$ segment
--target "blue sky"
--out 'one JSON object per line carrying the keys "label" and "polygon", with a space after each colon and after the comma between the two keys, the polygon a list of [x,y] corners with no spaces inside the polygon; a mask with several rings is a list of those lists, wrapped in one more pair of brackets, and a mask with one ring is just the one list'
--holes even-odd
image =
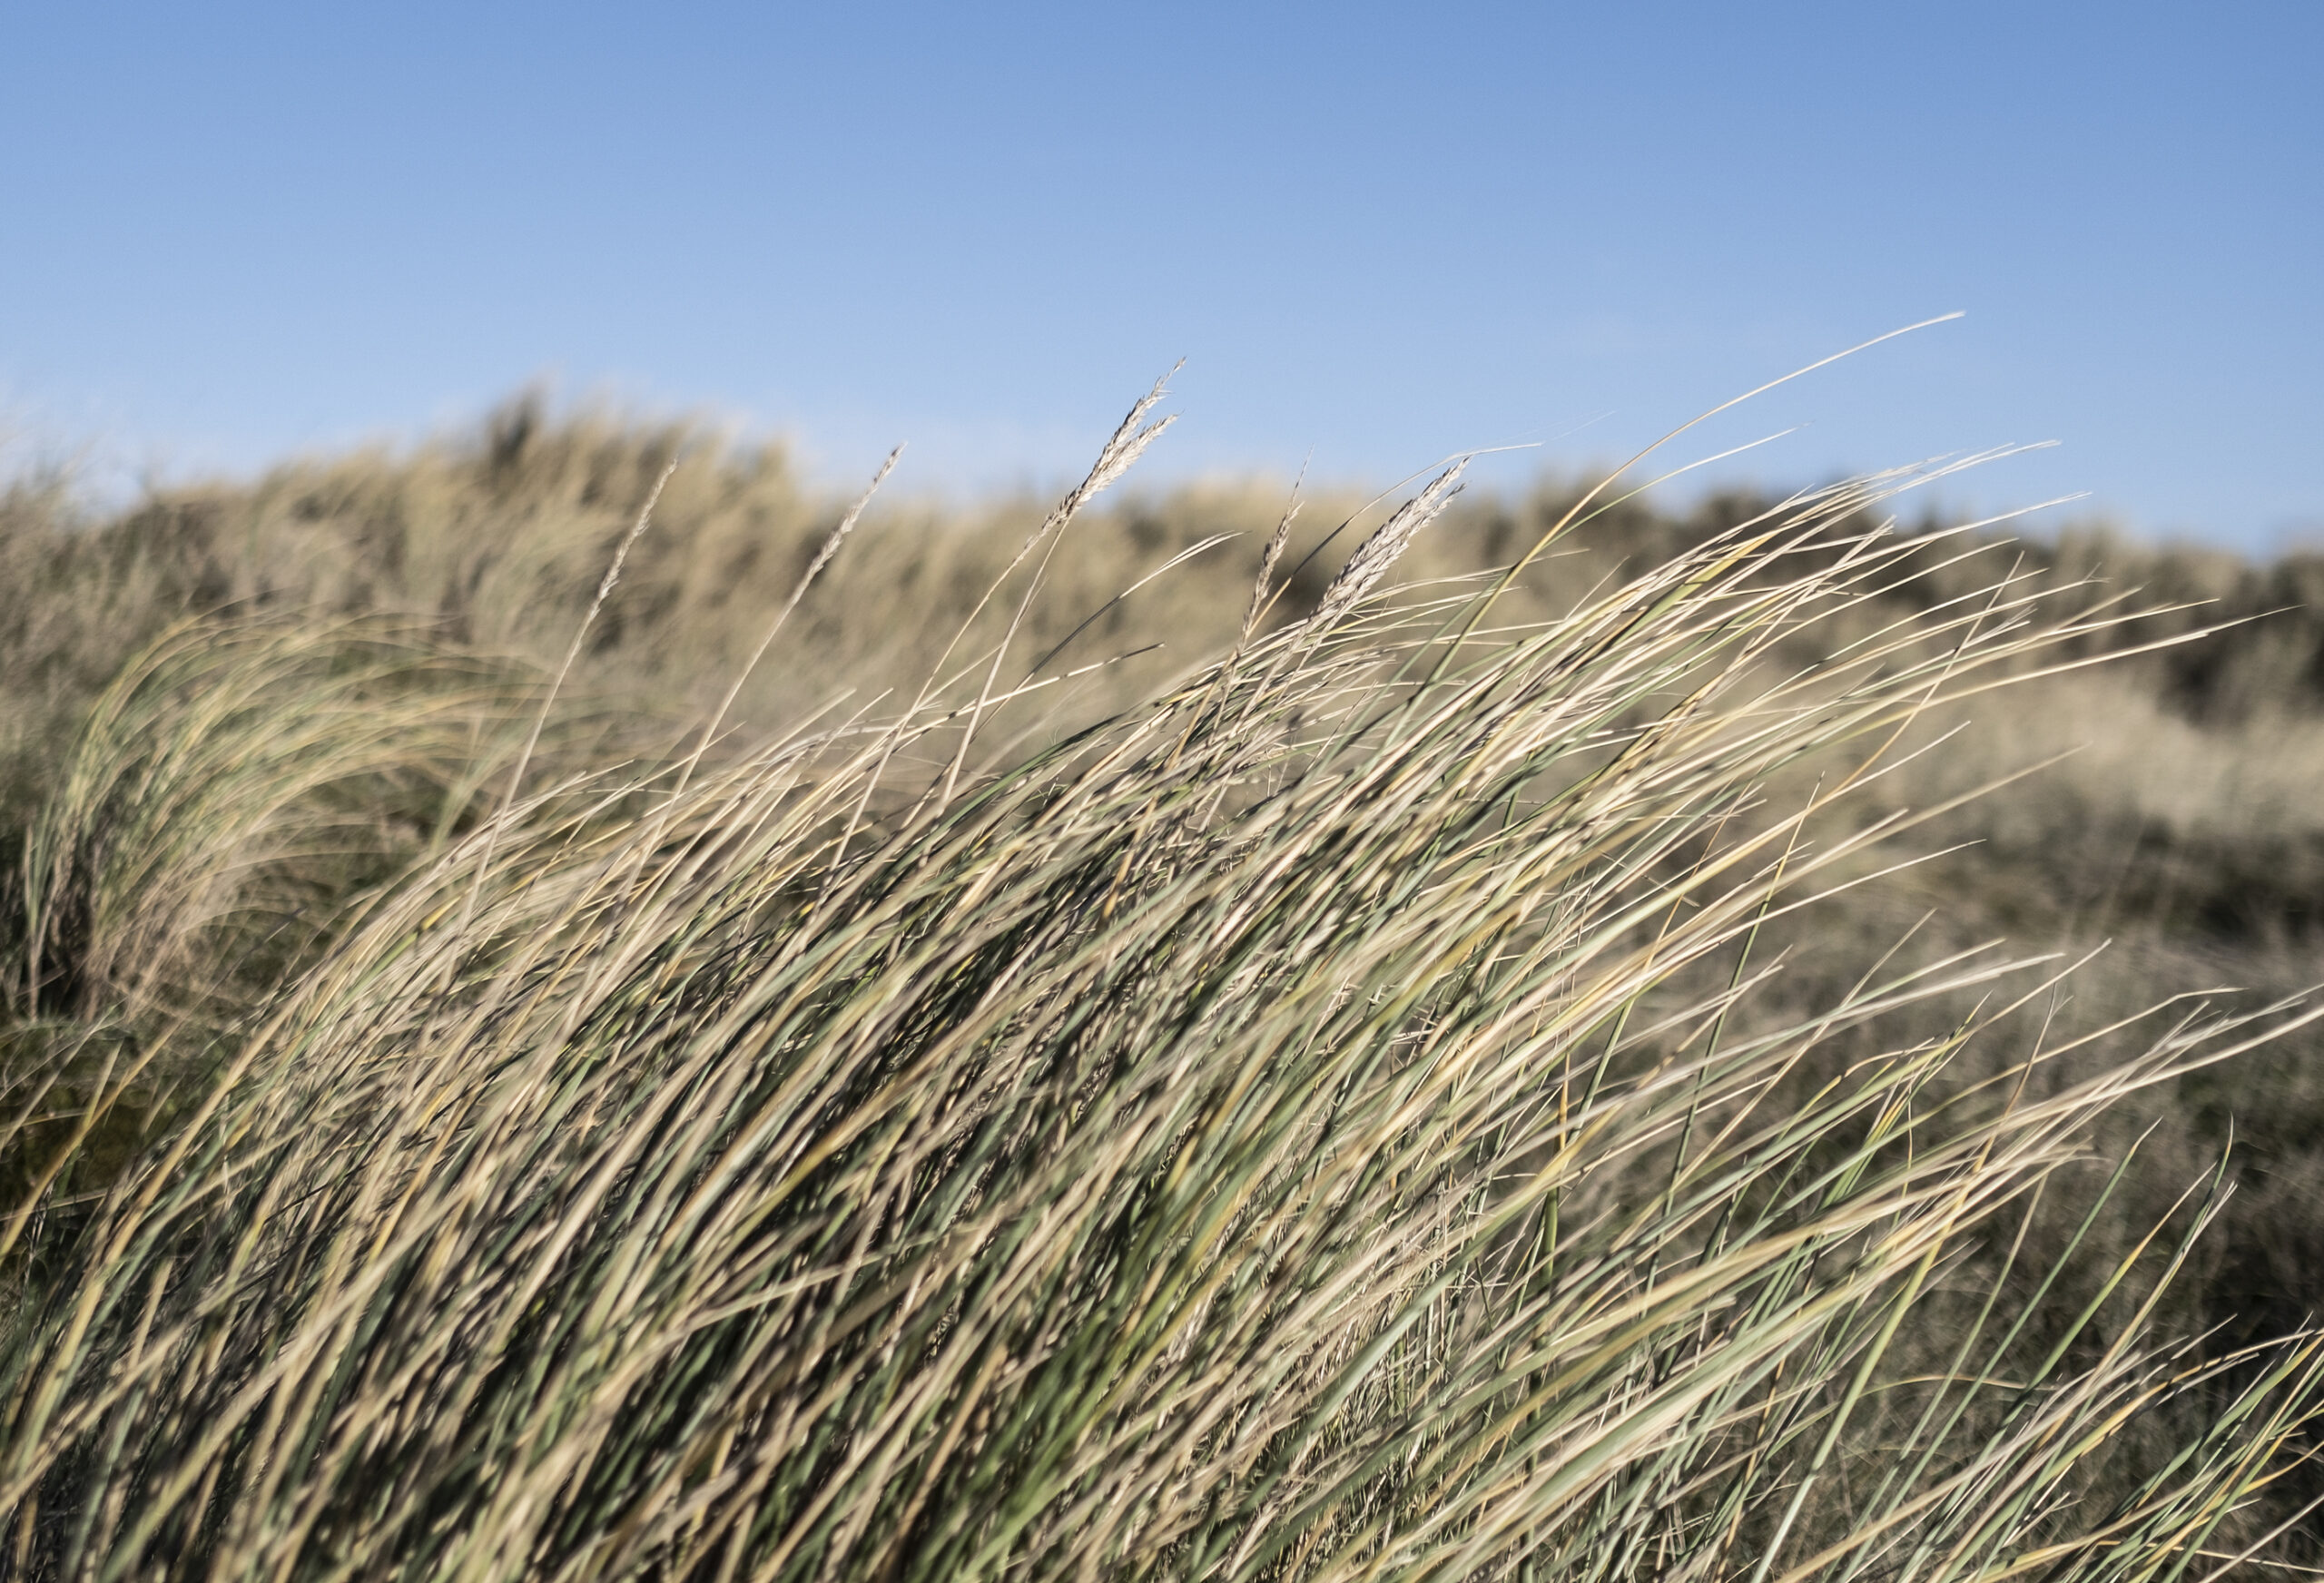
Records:
{"label": "blue sky", "polygon": [[1898,325],[1957,309],[1968,315],[1799,382],[1689,438],[1689,457],[1797,424],[1801,431],[1709,475],[1792,483],[2003,442],[2062,441],[1951,487],[1964,508],[2025,503],[2073,490],[2138,530],[2267,547],[2324,527],[2324,4],[1857,5],[995,5],[0,4],[0,412],[19,454],[84,446],[101,470],[251,468],[286,452],[456,424],[529,379],[788,434],[819,478],[851,480],[901,438],[920,487],[961,490],[1056,478],[1084,459],[1131,397],[1181,356],[1180,424],[1147,476],[1246,472],[1387,479],[1460,447],[1545,439],[1488,476],[1514,487],[1537,466],[1585,467],[1777,373]]}

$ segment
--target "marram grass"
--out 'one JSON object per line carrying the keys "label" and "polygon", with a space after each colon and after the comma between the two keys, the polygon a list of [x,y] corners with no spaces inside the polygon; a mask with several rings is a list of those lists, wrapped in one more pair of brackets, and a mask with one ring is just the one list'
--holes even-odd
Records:
{"label": "marram grass", "polygon": [[[2266,1550],[2255,1500],[2303,1453],[2324,1387],[2317,1337],[2222,1357],[2145,1322],[2218,1192],[2074,1288],[2098,1299],[2060,1313],[2054,1268],[2020,1268],[2024,1229],[2107,1106],[2318,1014],[2163,1018],[2140,1057],[2078,1081],[2014,1009],[2053,978],[1980,954],[1871,977],[1812,1018],[1774,1029],[1730,1015],[1770,967],[1750,952],[1764,920],[1861,871],[1896,821],[1850,821],[1855,798],[1923,713],[2028,670],[2091,624],[2004,579],[1791,668],[1791,642],[1928,565],[1927,547],[1847,526],[1885,485],[1833,488],[1605,587],[1547,624],[1497,626],[1492,582],[1395,592],[1384,575],[1458,482],[1440,477],[1361,546],[1304,620],[1271,622],[1265,580],[1239,644],[1141,708],[1059,742],[1019,737],[1048,679],[1012,649],[959,655],[909,709],[539,793],[416,769],[442,813],[412,872],[319,935],[281,983],[233,1009],[122,967],[243,915],[240,878],[321,850],[281,811],[410,730],[428,767],[454,707],[379,655],[316,673],[300,643],[228,626],[144,663],[238,655],[245,700],[301,676],[323,701],[265,754],[192,752],[248,713],[197,687],[123,746],[138,690],[118,694],[26,869],[43,899],[83,876],[123,1035],[86,1112],[169,1069],[172,1124],[99,1187],[11,1205],[17,1309],[0,1380],[0,1567],[35,1578],[857,1578],[2203,1579]],[[1948,1037],[1862,1056],[1886,1012],[1984,984],[1992,1000]],[[1059,535],[1146,439],[1143,407],[1012,567],[1021,609]],[[2141,1438],[2162,1408],[2210,1402],[2181,1444]],[[218,872],[256,833],[289,828],[261,864]],[[106,864],[146,863],[165,880],[106,890]],[[206,761],[222,785],[164,773]]]}

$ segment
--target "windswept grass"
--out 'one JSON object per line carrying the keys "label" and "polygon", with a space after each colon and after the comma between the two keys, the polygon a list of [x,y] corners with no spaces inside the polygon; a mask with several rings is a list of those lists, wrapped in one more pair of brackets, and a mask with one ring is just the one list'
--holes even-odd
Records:
{"label": "windswept grass", "polygon": [[[1040,520],[910,706],[830,714],[763,745],[498,794],[416,742],[479,706],[373,654],[310,674],[300,640],[246,628],[165,643],[99,710],[86,762],[28,845],[33,908],[20,998],[79,994],[44,962],[173,1008],[118,1058],[173,1071],[171,1123],[70,1213],[35,1194],[6,1223],[22,1296],[5,1360],[0,1508],[12,1575],[46,1578],[2206,1578],[2270,1539],[2267,1488],[2302,1455],[2324,1386],[2319,1339],[2304,1332],[2224,1353],[2156,1322],[2225,1175],[2123,1246],[2054,1221],[2058,1182],[2114,1107],[2324,1015],[2305,1000],[2231,1015],[2183,1005],[2080,1038],[2051,1031],[2054,969],[1974,950],[1885,961],[1797,1017],[1751,1016],[1772,967],[1754,945],[1868,870],[1905,825],[1876,796],[1925,721],[2102,641],[2114,617],[1993,565],[1972,539],[1897,538],[1866,517],[1905,477],[1803,496],[1541,615],[1490,578],[1398,586],[1387,576],[1458,488],[1458,467],[1428,483],[1287,611],[1286,517],[1220,656],[1098,723],[1052,735],[1039,712],[1054,674],[1025,628],[1079,509],[1151,437],[1141,404],[1068,502]],[[295,890],[320,787],[438,762],[397,793],[433,811],[406,872],[284,958],[299,968],[231,1017],[132,973]],[[127,861],[158,876],[141,922],[50,928],[74,877]],[[276,678],[345,707],[241,747]],[[180,688],[141,718],[149,680],[197,662],[251,687]],[[1935,1037],[1888,1032],[1966,996],[1974,1008]]]}

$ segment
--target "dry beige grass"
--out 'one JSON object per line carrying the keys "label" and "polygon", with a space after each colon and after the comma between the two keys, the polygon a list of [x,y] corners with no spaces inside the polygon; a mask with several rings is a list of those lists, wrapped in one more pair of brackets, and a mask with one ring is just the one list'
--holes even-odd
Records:
{"label": "dry beige grass", "polygon": [[[1579,530],[1487,611],[1476,574],[1521,553],[1565,502],[1355,513],[1310,501],[1253,627],[1251,584],[1284,511],[1275,491],[1189,492],[1092,511],[874,509],[741,686],[720,748],[684,758],[841,516],[799,495],[773,453],[517,411],[478,443],[306,465],[66,531],[55,499],[14,498],[0,554],[46,602],[6,629],[19,882],[5,1039],[13,1194],[1,1566],[42,1576],[850,1576],[2197,1578],[2271,1526],[2319,1387],[2313,1345],[2234,1350],[2299,1322],[2238,1292],[2297,1261],[2299,1232],[2187,1204],[2251,1062],[2280,1078],[2263,1204],[2280,1220],[2309,1176],[2284,1119],[2316,1100],[2302,1018],[2113,1023],[2228,959],[2283,982],[2306,925],[2290,904],[2221,913],[2222,880],[2171,890],[2166,858],[2314,843],[2298,785],[2321,739],[2299,698],[2300,628],[2263,624],[2232,662],[2161,657],[1991,693],[1975,682],[2189,628],[2190,615],[2089,624],[2072,546],[2007,585],[2008,555],[1871,532],[1878,492],[1844,488],[1740,526],[1733,501],[1680,525],[1625,506]],[[1784,902],[1880,869],[1886,825],[2084,738],[2083,754],[1921,829],[1984,845],[1793,912]],[[2135,938],[2052,994],[1965,949],[2000,921],[2034,948],[2124,923]],[[528,755],[521,702],[552,674],[600,713]],[[131,641],[220,604],[242,614],[165,637],[59,752]],[[2086,1170],[2157,1114],[2173,1119],[2111,1190]],[[596,619],[580,619],[662,477],[669,484]],[[2158,561],[2170,594],[2242,572]],[[1114,604],[1149,572],[1224,532],[1237,534]]]}

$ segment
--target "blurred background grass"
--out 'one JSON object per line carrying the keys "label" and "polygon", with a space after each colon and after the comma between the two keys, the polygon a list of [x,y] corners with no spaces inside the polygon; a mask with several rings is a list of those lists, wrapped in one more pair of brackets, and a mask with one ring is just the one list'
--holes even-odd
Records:
{"label": "blurred background grass", "polygon": [[[590,411],[552,414],[528,398],[504,407],[484,429],[416,447],[295,460],[252,480],[160,489],[115,513],[89,510],[63,475],[17,477],[0,495],[0,582],[12,590],[0,632],[0,793],[13,811],[35,802],[92,703],[129,656],[186,615],[231,612],[402,618],[463,649],[521,665],[555,666],[615,548],[664,468],[679,464],[576,667],[579,693],[619,713],[635,747],[671,742],[714,708],[844,506],[804,488],[777,446],[730,447],[710,429]],[[2093,636],[2083,652],[2127,651],[2216,626],[2213,634],[1991,700],[1964,740],[1898,780],[1918,801],[2066,752],[2066,760],[1986,799],[1946,828],[1983,844],[1941,867],[1948,892],[2012,934],[2069,942],[2117,937],[2240,965],[2295,951],[2323,927],[2324,553],[2259,562],[2211,547],[2155,547],[2088,527],[2010,544],[2005,552],[2033,585],[2093,585],[2158,613]],[[1232,641],[1265,541],[1292,497],[1288,487],[1192,486],[1108,499],[1057,553],[1027,628],[1034,653],[1068,642],[1052,668],[1096,666],[1040,702],[1049,730],[1106,713]],[[958,506],[892,503],[874,506],[746,685],[727,723],[748,740],[784,728],[839,697],[860,708],[914,689],[1049,503],[1026,497]],[[1512,623],[1554,615],[1618,568],[1649,566],[1772,504],[1772,497],[1727,493],[1671,515],[1633,501],[1603,513],[1534,569],[1502,606]],[[1517,556],[1583,487],[1547,483],[1527,499],[1462,497],[1408,553],[1397,575],[1407,581],[1468,575]],[[1309,487],[1285,561],[1300,567],[1272,620],[1302,615],[1368,526],[1362,499]],[[1903,597],[1923,605],[1982,585],[1990,560],[1919,580]],[[1166,561],[1232,535],[1118,599]]]}

